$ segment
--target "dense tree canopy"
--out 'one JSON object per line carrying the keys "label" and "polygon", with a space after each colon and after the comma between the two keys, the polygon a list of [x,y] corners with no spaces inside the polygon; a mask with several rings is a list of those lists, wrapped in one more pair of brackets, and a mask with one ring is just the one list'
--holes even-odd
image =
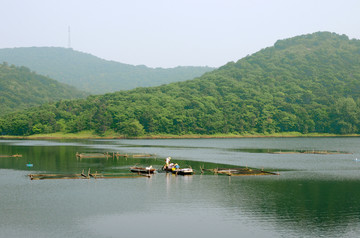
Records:
{"label": "dense tree canopy", "polygon": [[145,88],[106,94],[101,96],[91,96],[84,100],[60,101],[21,113],[9,115],[0,119],[0,130],[1,134],[25,135],[55,131],[74,132],[85,130],[93,130],[100,134],[113,130],[125,135],[136,136],[146,134],[203,134],[232,133],[236,134],[249,133],[302,132],[335,133],[339,134],[360,133],[360,40],[349,40],[347,36],[326,32],[319,32],[276,42],[274,46],[262,50],[237,62],[231,62],[218,69],[193,80],[155,87]]}
{"label": "dense tree canopy", "polygon": [[72,99],[84,97],[87,95],[83,92],[81,92],[72,87],[60,83],[52,79],[36,74],[25,67],[17,67],[13,65],[9,65],[5,63],[0,64],[0,116],[10,112],[27,108],[33,106],[38,106],[45,103],[58,101],[62,99]]}
{"label": "dense tree canopy", "polygon": [[210,67],[193,67],[193,66],[169,68],[150,68],[143,65],[137,66],[104,60],[89,54],[84,53],[70,49],[55,47],[26,47],[24,48],[18,48],[0,49],[0,62],[6,62],[20,66],[25,66],[43,75],[47,75],[56,80],[63,83],[74,86],[80,90],[95,94],[100,94],[122,90],[127,90],[139,87],[157,86],[168,83],[189,80],[199,76],[214,69]]}

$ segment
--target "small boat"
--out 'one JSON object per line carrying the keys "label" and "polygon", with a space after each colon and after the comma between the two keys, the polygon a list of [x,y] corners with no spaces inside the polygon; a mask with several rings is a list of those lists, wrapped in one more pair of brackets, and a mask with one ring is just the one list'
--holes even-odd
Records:
{"label": "small boat", "polygon": [[175,163],[171,163],[169,164],[165,164],[162,168],[162,170],[169,172],[171,172],[176,169],[179,169],[180,167],[177,163],[173,164]]}
{"label": "small boat", "polygon": [[130,167],[130,171],[132,172],[139,173],[148,174],[152,174],[157,170],[151,166],[143,168],[143,167],[132,166],[134,167]]}
{"label": "small boat", "polygon": [[194,172],[192,168],[181,168],[183,169],[178,168],[180,169],[175,169],[171,171],[173,174],[180,175],[192,175]]}
{"label": "small boat", "polygon": [[176,163],[172,163],[168,164],[165,164],[162,168],[162,170],[169,172],[172,172],[173,174],[180,175],[192,175],[194,172],[192,168],[180,168],[180,166]]}

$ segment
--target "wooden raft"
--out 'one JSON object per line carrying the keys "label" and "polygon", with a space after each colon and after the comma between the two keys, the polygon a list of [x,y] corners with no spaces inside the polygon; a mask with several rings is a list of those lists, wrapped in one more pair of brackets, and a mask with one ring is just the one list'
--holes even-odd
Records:
{"label": "wooden raft", "polygon": [[216,174],[221,174],[231,176],[240,176],[259,175],[279,175],[279,173],[269,172],[270,171],[265,171],[262,169],[253,169],[245,167],[246,168],[221,168],[209,169],[205,169],[200,167],[201,173],[204,173],[204,171],[208,171],[213,173]]}
{"label": "wooden raft", "polygon": [[152,157],[155,155],[149,154],[128,154],[114,153],[116,152],[110,153],[108,152],[104,153],[78,153],[77,151],[76,156],[76,157],[80,159],[85,158],[107,158],[105,159],[112,158],[117,158],[117,159],[122,157],[127,158],[141,158]]}
{"label": "wooden raft", "polygon": [[84,173],[84,169],[81,174],[30,174],[28,175],[31,180],[35,180],[54,179],[88,179],[92,178],[97,179],[118,178],[127,178],[146,177],[150,177],[150,175],[135,175],[132,173],[104,173],[106,174],[95,172],[96,173],[91,173],[89,168],[87,175]]}

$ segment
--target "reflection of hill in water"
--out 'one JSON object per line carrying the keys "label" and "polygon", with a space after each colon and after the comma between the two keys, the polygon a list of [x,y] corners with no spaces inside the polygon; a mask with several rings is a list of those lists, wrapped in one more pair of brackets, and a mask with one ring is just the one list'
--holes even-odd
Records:
{"label": "reflection of hill in water", "polygon": [[[236,220],[243,217],[253,223],[264,224],[265,229],[271,229],[282,234],[294,237],[316,237],[320,234],[330,237],[342,237],[355,230],[359,227],[360,212],[360,181],[353,179],[340,179],[326,180],[318,177],[313,179],[308,178],[303,174],[296,178],[289,178],[285,171],[281,176],[268,176],[234,177],[207,175],[203,176],[199,175],[199,167],[214,168],[222,166],[218,164],[172,159],[183,166],[191,166],[197,170],[195,176],[189,178],[160,175],[153,179],[147,180],[148,185],[141,182],[126,181],[131,192],[137,194],[144,195],[132,186],[136,184],[144,189],[150,194],[150,200],[139,204],[132,204],[131,209],[145,208],[151,211],[151,205],[162,204],[158,199],[163,198],[171,205],[179,205],[178,209],[185,207],[198,211],[196,207],[214,209],[219,209],[222,215]],[[164,164],[164,158],[108,159],[76,159],[75,152],[98,152],[103,150],[86,147],[79,144],[71,145],[61,144],[46,146],[13,145],[0,143],[0,154],[23,154],[23,158],[0,158],[0,168],[20,170],[27,170],[25,164],[29,161],[34,164],[33,171],[63,172],[79,172],[83,169],[91,168],[92,171],[105,171],[110,172],[122,170],[127,172],[129,167],[135,165],[152,165],[158,168]],[[96,188],[105,193],[114,188],[109,185],[109,187]],[[110,212],[113,208],[103,205],[99,208]],[[113,206],[124,209],[116,199]],[[105,197],[106,201],[110,203],[110,198]],[[129,202],[125,196],[122,201]],[[293,174],[302,172],[288,172]],[[295,234],[287,234],[291,231]],[[76,183],[69,186],[79,185]],[[93,187],[91,182],[88,186]],[[122,192],[119,196],[124,196]]]}
{"label": "reflection of hill in water", "polygon": [[[114,158],[110,156],[109,158],[104,157],[102,158],[76,158],[76,152],[85,152],[92,156],[92,153],[99,154],[103,153],[102,151],[81,147],[79,145],[69,146],[65,144],[51,144],[48,146],[33,146],[9,145],[0,143],[0,154],[9,154],[7,155],[20,154],[24,156],[18,159],[10,158],[2,158],[0,161],[0,168],[4,168],[22,170],[27,170],[25,165],[28,161],[34,164],[33,170],[37,171],[58,172],[78,172],[84,169],[91,168],[92,171],[119,172],[128,171],[130,167],[136,165],[145,167],[151,165],[159,170],[164,164],[164,158],[159,158],[155,156],[147,158],[128,158],[124,157]],[[177,163],[182,167],[192,167],[196,172],[200,174],[200,167],[209,169],[225,167],[234,167],[229,165],[214,163],[203,162],[187,160],[182,160],[174,158],[173,162]],[[125,152],[122,154],[127,154],[131,156],[131,153]],[[108,154],[112,155],[112,151]]]}
{"label": "reflection of hill in water", "polygon": [[286,179],[270,177],[264,178],[245,178],[237,179],[231,178],[230,184],[223,190],[225,207],[232,213],[246,213],[247,216],[252,216],[261,221],[266,221],[273,220],[273,224],[277,226],[279,230],[288,231],[292,230],[301,236],[316,236],[321,233],[326,237],[341,237],[352,227],[358,223],[360,218],[359,214],[360,208],[360,191],[353,188],[359,188],[360,181],[355,180],[333,181],[314,181],[307,179]]}

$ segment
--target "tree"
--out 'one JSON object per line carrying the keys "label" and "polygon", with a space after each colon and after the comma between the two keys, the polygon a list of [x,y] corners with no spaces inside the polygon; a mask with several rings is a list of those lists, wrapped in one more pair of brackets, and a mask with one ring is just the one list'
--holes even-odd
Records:
{"label": "tree", "polygon": [[140,123],[138,120],[134,119],[133,120],[127,121],[120,124],[120,133],[121,133],[126,136],[134,137],[144,135],[144,128]]}

